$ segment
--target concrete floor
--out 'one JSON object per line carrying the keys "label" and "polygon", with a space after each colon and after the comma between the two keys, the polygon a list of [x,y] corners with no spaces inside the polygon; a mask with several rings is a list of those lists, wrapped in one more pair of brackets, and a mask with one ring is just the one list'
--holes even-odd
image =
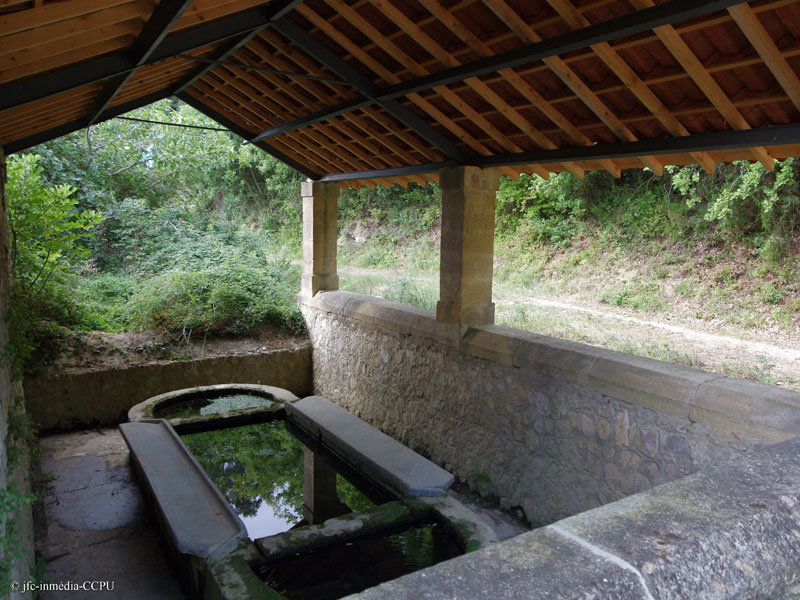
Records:
{"label": "concrete floor", "polygon": [[48,583],[71,582],[81,585],[85,582],[107,582],[115,587],[110,591],[45,591],[41,597],[46,600],[93,598],[176,600],[187,598],[180,588],[177,577],[164,552],[154,518],[149,512],[130,466],[127,447],[116,428],[101,429],[49,436],[41,439],[42,501],[36,511],[36,551],[46,562],[45,578]]}

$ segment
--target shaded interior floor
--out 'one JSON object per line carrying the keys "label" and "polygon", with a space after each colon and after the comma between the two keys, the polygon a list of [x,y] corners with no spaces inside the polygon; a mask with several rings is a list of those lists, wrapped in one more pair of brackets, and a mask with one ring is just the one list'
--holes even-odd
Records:
{"label": "shaded interior floor", "polygon": [[46,561],[45,580],[50,583],[67,582],[106,581],[115,583],[113,591],[100,592],[49,591],[42,594],[44,600],[73,599],[87,596],[126,599],[178,599],[187,598],[180,588],[176,573],[167,559],[154,517],[150,515],[130,464],[128,449],[116,427],[49,436],[41,439],[41,469],[44,481],[41,491],[41,501],[36,511],[36,551]]}

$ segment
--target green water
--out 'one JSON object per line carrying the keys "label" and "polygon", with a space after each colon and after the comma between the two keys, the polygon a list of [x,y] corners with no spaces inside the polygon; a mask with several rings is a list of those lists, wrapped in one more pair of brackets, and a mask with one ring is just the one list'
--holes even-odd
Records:
{"label": "green water", "polygon": [[154,412],[154,417],[167,419],[188,417],[201,415],[206,416],[229,411],[257,407],[271,407],[275,402],[265,397],[242,393],[225,395],[215,398],[192,398],[175,403],[162,408],[157,408]]}
{"label": "green water", "polygon": [[[268,423],[183,435],[183,441],[243,521],[252,540],[288,530],[302,520],[303,502],[303,445],[285,427],[281,420]],[[342,477],[337,476],[337,490],[340,500],[354,511],[362,511],[375,505]]]}

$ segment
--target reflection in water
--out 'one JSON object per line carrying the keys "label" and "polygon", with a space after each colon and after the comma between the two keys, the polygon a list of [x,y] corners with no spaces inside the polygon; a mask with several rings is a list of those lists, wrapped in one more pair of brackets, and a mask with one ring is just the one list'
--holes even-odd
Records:
{"label": "reflection in water", "polygon": [[[252,540],[286,531],[302,520],[303,502],[303,446],[285,427],[281,420],[268,423],[183,435],[183,441],[243,521]],[[337,490],[339,498],[352,510],[359,511],[374,506],[371,502],[341,477],[337,477]]]}
{"label": "reflection in water", "polygon": [[462,554],[462,550],[456,538],[447,528],[434,523],[424,523],[401,530],[364,537],[307,552],[262,565],[255,570],[260,578],[273,588],[291,600],[334,600]]}

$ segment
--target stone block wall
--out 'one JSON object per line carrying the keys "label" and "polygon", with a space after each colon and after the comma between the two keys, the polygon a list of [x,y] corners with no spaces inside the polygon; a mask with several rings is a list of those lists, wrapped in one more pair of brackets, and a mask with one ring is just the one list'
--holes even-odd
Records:
{"label": "stone block wall", "polygon": [[313,299],[300,298],[312,340],[314,390],[443,466],[485,493],[496,495],[505,507],[520,506],[534,524],[546,524],[676,479],[755,448],[794,437],[800,430],[800,394],[620,353],[495,326],[470,328],[462,338],[460,331],[437,322],[432,312],[345,292],[319,292]]}
{"label": "stone block wall", "polygon": [[51,378],[35,378],[24,381],[27,410],[41,431],[65,430],[98,425],[113,425],[127,421],[127,412],[132,406],[159,394],[186,388],[227,383],[255,383],[284,388],[300,397],[311,394],[311,352],[309,346],[293,350],[264,352],[257,354],[140,365],[127,368],[69,374]]}

